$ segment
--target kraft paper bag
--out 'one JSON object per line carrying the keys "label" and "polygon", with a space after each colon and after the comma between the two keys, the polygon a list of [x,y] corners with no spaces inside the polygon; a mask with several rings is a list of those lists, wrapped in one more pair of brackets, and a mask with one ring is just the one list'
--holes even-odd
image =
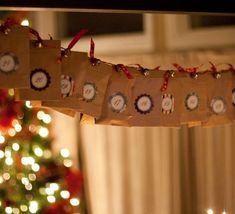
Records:
{"label": "kraft paper bag", "polygon": [[169,127],[180,127],[181,106],[182,100],[181,92],[182,88],[181,85],[185,75],[183,74],[175,74],[175,77],[170,77],[167,88],[164,92],[159,89],[162,87],[164,79],[163,77],[166,71],[159,71],[151,70],[147,76],[136,76],[135,84],[133,88],[133,91],[131,99],[132,116],[129,123],[133,126],[146,126]]}
{"label": "kraft paper bag", "polygon": [[52,100],[59,99],[61,95],[60,94],[60,86],[61,70],[61,66],[58,62],[58,58],[60,55],[60,41],[56,40],[43,40],[43,44],[40,48],[37,44],[36,46],[35,40],[30,40],[30,73],[28,76],[28,80],[30,84],[30,89],[18,89],[18,99],[23,100]]}
{"label": "kraft paper bag", "polygon": [[[96,120],[96,124],[109,125],[126,126],[130,126],[129,124],[129,120],[131,116],[131,101],[130,99],[132,94],[132,90],[134,83],[135,79],[128,79],[125,74],[121,71],[117,71],[117,69],[113,66],[112,74],[108,84],[107,90],[105,96],[102,113],[101,117]],[[130,73],[132,73],[133,69],[131,68],[127,68]]]}
{"label": "kraft paper bag", "polygon": [[230,72],[225,72],[227,73],[222,73],[220,78],[216,78],[211,75],[209,76],[210,80],[209,84],[211,84],[213,88],[210,92],[206,91],[205,91],[208,95],[207,105],[208,115],[208,119],[203,121],[202,125],[205,127],[215,126],[218,125],[231,124],[233,120],[233,112],[232,95],[231,90],[232,92],[232,75],[234,75]]}
{"label": "kraft paper bag", "polygon": [[87,70],[87,60],[88,58],[87,53],[81,52],[76,52],[72,51],[66,56],[68,57],[63,57],[61,60],[61,78],[60,83],[61,91],[61,95],[60,99],[56,100],[46,101],[42,101],[42,105],[45,106],[51,107],[68,108],[73,108],[78,110],[82,108],[81,107],[79,103],[77,103],[78,99],[81,98],[80,93],[79,95],[80,90],[79,85],[81,87],[85,74]]}
{"label": "kraft paper bag", "polygon": [[29,31],[27,27],[19,26],[13,26],[9,28],[9,32],[6,34],[0,30],[0,88],[29,88],[30,86],[28,79],[30,74],[29,55]]}
{"label": "kraft paper bag", "polygon": [[208,94],[211,94],[214,85],[210,84],[211,78],[211,77],[206,74],[198,74],[198,78],[194,78],[189,75],[182,81],[182,105],[181,122],[182,124],[186,124],[190,127],[201,125],[201,122],[208,119],[208,107],[207,109],[208,102]]}
{"label": "kraft paper bag", "polygon": [[101,116],[103,104],[104,101],[107,88],[108,82],[110,78],[112,70],[112,65],[105,62],[100,61],[100,62],[93,64],[88,58],[87,69],[82,82],[81,81],[81,85],[78,85],[79,89],[79,93],[81,108],[80,112],[91,116],[95,118],[99,118]]}

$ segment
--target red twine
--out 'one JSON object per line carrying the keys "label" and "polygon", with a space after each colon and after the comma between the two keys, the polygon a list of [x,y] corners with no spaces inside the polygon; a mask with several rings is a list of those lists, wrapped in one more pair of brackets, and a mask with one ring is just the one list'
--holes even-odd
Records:
{"label": "red twine", "polygon": [[12,26],[16,25],[20,25],[21,24],[14,19],[12,18],[7,18],[4,23],[0,26],[0,31],[4,32],[5,33],[6,33],[8,29]]}
{"label": "red twine", "polygon": [[166,71],[163,77],[164,79],[163,84],[160,89],[162,92],[166,90],[169,82],[169,80],[172,75],[171,71],[167,70],[169,71]]}

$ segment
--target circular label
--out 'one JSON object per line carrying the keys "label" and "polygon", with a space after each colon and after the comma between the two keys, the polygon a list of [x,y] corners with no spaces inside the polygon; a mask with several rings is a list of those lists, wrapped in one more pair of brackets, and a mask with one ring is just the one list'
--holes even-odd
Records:
{"label": "circular label", "polygon": [[232,92],[232,103],[235,107],[235,89],[233,89]]}
{"label": "circular label", "polygon": [[127,104],[126,98],[122,93],[118,92],[119,93],[116,93],[110,96],[109,101],[110,106],[113,111],[119,113],[124,111],[126,107],[126,102]]}
{"label": "circular label", "polygon": [[96,87],[94,83],[92,83],[86,82],[83,87],[83,97],[85,101],[90,102],[95,99],[96,94],[97,90],[96,92]]}
{"label": "circular label", "polygon": [[0,71],[1,71],[5,73],[9,73],[17,70],[19,66],[19,62],[17,58],[14,53],[9,52],[7,52],[0,55]]}
{"label": "circular label", "polygon": [[226,110],[226,104],[224,99],[219,97],[220,98],[216,98],[212,99],[211,103],[211,107],[212,111],[216,114],[223,114]]}
{"label": "circular label", "polygon": [[48,87],[49,87],[50,81],[50,77],[49,75],[45,70],[41,69],[36,69],[31,72],[31,88],[32,88],[39,91],[44,90]]}
{"label": "circular label", "polygon": [[151,97],[149,96],[151,95],[144,94],[139,96],[138,96],[135,102],[135,107],[138,112],[144,114],[149,113],[153,108],[153,101]]}
{"label": "circular label", "polygon": [[199,103],[199,99],[197,95],[194,93],[189,94],[186,98],[185,103],[187,109],[191,111],[192,111],[198,108]]}
{"label": "circular label", "polygon": [[72,95],[73,91],[73,81],[71,77],[64,75],[62,75],[61,78],[61,93],[63,97],[67,97]]}
{"label": "circular label", "polygon": [[174,99],[172,95],[170,94],[164,94],[162,97],[162,111],[164,114],[168,114],[172,112],[173,112],[174,108]]}

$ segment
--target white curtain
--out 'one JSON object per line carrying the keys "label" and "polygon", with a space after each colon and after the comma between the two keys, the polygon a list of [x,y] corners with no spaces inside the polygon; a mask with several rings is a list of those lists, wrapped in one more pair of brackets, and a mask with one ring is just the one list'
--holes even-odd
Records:
{"label": "white curtain", "polygon": [[[207,214],[210,208],[213,214],[235,214],[235,127],[230,125],[212,128],[192,128],[182,127],[178,129],[162,128],[129,128],[94,125],[82,125],[81,132],[80,152],[85,179],[85,188],[88,210],[88,214]],[[172,63],[176,62],[184,66],[196,66],[201,64],[208,65],[208,60],[217,63],[235,63],[235,53],[231,51],[223,52],[202,51],[198,52],[155,54],[150,54],[134,56],[114,57],[107,57],[101,59],[116,63],[132,64],[137,62],[146,67],[152,68],[158,65],[164,65],[169,68]]]}

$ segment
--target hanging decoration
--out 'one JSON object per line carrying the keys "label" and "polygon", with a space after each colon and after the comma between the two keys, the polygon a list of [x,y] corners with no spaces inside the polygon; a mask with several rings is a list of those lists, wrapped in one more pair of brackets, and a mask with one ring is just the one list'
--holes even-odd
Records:
{"label": "hanging decoration", "polygon": [[[87,53],[72,51],[72,49],[86,33],[86,28],[79,31],[66,48],[61,48],[59,40],[43,40],[37,31],[28,27],[22,27],[15,21],[7,18],[0,27],[0,88],[15,88],[19,100],[38,100],[42,106],[58,109],[63,112],[79,112],[83,115],[94,117],[94,123],[99,124],[126,126],[158,126],[177,127],[183,124],[200,124],[204,126],[227,124],[233,122],[235,103],[234,76],[235,70],[232,64],[225,62],[223,69],[219,69],[219,65],[216,65],[212,62],[208,62],[208,69],[202,71],[202,65],[195,67],[184,67],[176,63],[172,63],[172,69],[164,70],[158,66],[153,69],[145,68],[138,64],[131,66],[126,66],[122,63],[116,64],[105,62],[95,57],[95,42],[91,38],[89,57]],[[20,48],[16,46],[22,43],[26,46]]]}

